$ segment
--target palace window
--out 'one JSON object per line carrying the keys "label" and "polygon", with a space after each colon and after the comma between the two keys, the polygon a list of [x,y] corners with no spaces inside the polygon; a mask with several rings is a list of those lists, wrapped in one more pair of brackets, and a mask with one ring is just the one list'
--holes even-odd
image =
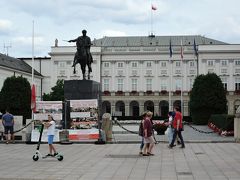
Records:
{"label": "palace window", "polygon": [[180,79],[176,79],[176,90],[181,90],[181,88],[182,80]]}
{"label": "palace window", "polygon": [[109,91],[109,79],[103,79],[103,87],[104,91]]}
{"label": "palace window", "polygon": [[240,66],[240,60],[235,60],[235,64],[236,66]]}
{"label": "palace window", "polygon": [[135,68],[137,67],[137,62],[132,62],[132,67],[136,67]]}
{"label": "palace window", "polygon": [[190,67],[195,67],[195,62],[194,61],[190,61]]}
{"label": "palace window", "polygon": [[161,85],[161,91],[167,90],[167,84],[166,80],[162,80],[160,81]]}
{"label": "palace window", "polygon": [[60,68],[64,68],[66,63],[67,62],[59,62],[59,66]]}
{"label": "palace window", "polygon": [[117,68],[122,68],[123,66],[123,62],[118,62],[117,66],[119,67]]}
{"label": "palace window", "polygon": [[221,77],[221,80],[223,84],[224,89],[227,90],[227,78],[225,77]]}
{"label": "palace window", "polygon": [[117,90],[119,91],[123,91],[123,79],[118,79],[117,82]]}
{"label": "palace window", "polygon": [[240,78],[238,77],[236,78],[235,79],[235,90],[240,90]]}
{"label": "palace window", "polygon": [[109,62],[105,62],[104,61],[103,66],[106,68],[110,67],[110,63]]}
{"label": "palace window", "polygon": [[161,62],[161,67],[166,67],[166,64],[168,63],[164,62]]}
{"label": "palace window", "polygon": [[152,89],[152,79],[146,79],[146,89],[147,91],[151,91]]}
{"label": "palace window", "polygon": [[181,62],[179,61],[176,62],[176,67],[180,67],[181,66]]}
{"label": "palace window", "polygon": [[227,62],[229,61],[226,60],[221,60],[221,65],[223,66],[227,66]]}
{"label": "palace window", "polygon": [[208,66],[213,66],[214,64],[214,60],[208,60],[207,63]]}
{"label": "palace window", "polygon": [[146,64],[147,67],[151,67],[151,62],[147,62],[147,66]]}
{"label": "palace window", "polygon": [[132,91],[137,91],[137,79],[132,79]]}

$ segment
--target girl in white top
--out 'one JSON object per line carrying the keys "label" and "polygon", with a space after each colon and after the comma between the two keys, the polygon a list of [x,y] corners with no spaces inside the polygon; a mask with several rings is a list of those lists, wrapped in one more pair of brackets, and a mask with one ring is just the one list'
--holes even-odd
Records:
{"label": "girl in white top", "polygon": [[173,112],[169,112],[168,115],[169,119],[168,117],[169,120],[167,124],[168,126],[167,133],[169,144],[171,143],[173,136],[172,121],[173,123]]}
{"label": "girl in white top", "polygon": [[[56,124],[55,121],[51,115],[48,115],[48,122],[44,123],[44,125],[47,129],[48,140],[49,148],[49,154],[46,156],[55,156],[59,154],[56,151],[55,147],[53,145],[53,141],[55,132],[55,128]],[[55,152],[54,153],[54,154],[51,153]]]}

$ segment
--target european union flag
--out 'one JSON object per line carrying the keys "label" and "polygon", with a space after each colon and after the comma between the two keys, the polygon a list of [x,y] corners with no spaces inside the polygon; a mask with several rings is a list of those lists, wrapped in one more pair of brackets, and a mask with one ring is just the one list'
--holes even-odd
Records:
{"label": "european union flag", "polygon": [[193,43],[194,48],[193,46],[195,55],[196,57],[198,54],[198,52],[195,40],[194,38],[194,45]]}

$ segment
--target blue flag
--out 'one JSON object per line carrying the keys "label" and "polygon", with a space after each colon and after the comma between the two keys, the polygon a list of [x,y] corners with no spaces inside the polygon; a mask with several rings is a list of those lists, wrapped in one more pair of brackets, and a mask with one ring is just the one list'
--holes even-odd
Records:
{"label": "blue flag", "polygon": [[173,53],[172,50],[171,40],[170,38],[169,50],[170,58],[171,58]]}
{"label": "blue flag", "polygon": [[193,43],[194,48],[193,46],[195,55],[196,57],[198,54],[198,52],[195,40],[194,38],[194,45]]}

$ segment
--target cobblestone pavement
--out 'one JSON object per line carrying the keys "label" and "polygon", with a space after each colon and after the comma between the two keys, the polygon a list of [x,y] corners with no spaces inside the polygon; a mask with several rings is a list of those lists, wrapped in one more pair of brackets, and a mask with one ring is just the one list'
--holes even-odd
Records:
{"label": "cobblestone pavement", "polygon": [[[181,149],[177,147],[168,150],[166,143],[160,143],[156,145],[154,150],[155,156],[144,157],[138,155],[139,144],[108,144],[104,145],[84,144],[80,144],[64,145],[56,144],[57,150],[64,155],[64,161],[59,161],[53,158],[44,159],[40,159],[36,162],[31,159],[36,149],[36,145],[19,144],[0,144],[0,158],[1,162],[0,169],[0,180],[28,180],[32,179],[39,180],[110,180],[186,180],[240,180],[240,144],[236,143],[186,143],[186,149]],[[48,150],[47,144],[42,144],[40,151],[45,155]]]}
{"label": "cobblestone pavement", "polygon": [[[64,161],[59,161],[53,158],[41,159],[35,162],[31,159],[38,145],[19,143],[6,145],[0,142],[0,180],[45,180],[43,179],[52,180],[126,180],[182,180],[239,180],[240,178],[240,144],[234,142],[234,138],[220,136],[215,133],[207,134],[198,132],[186,125],[183,134],[186,144],[186,148],[181,150],[178,146],[172,149],[167,149],[167,139],[166,135],[156,135],[156,138],[160,143],[156,145],[154,150],[155,156],[147,157],[139,156],[139,143],[141,139],[138,135],[129,133],[117,126],[113,126],[113,144],[98,145],[92,144],[80,144],[64,145],[56,144],[57,150],[64,155]],[[132,131],[138,132],[138,125],[125,125],[124,127]],[[42,144],[40,150],[44,155],[47,154],[48,148],[47,144]],[[194,126],[198,129],[207,132],[211,131],[207,126]]]}

